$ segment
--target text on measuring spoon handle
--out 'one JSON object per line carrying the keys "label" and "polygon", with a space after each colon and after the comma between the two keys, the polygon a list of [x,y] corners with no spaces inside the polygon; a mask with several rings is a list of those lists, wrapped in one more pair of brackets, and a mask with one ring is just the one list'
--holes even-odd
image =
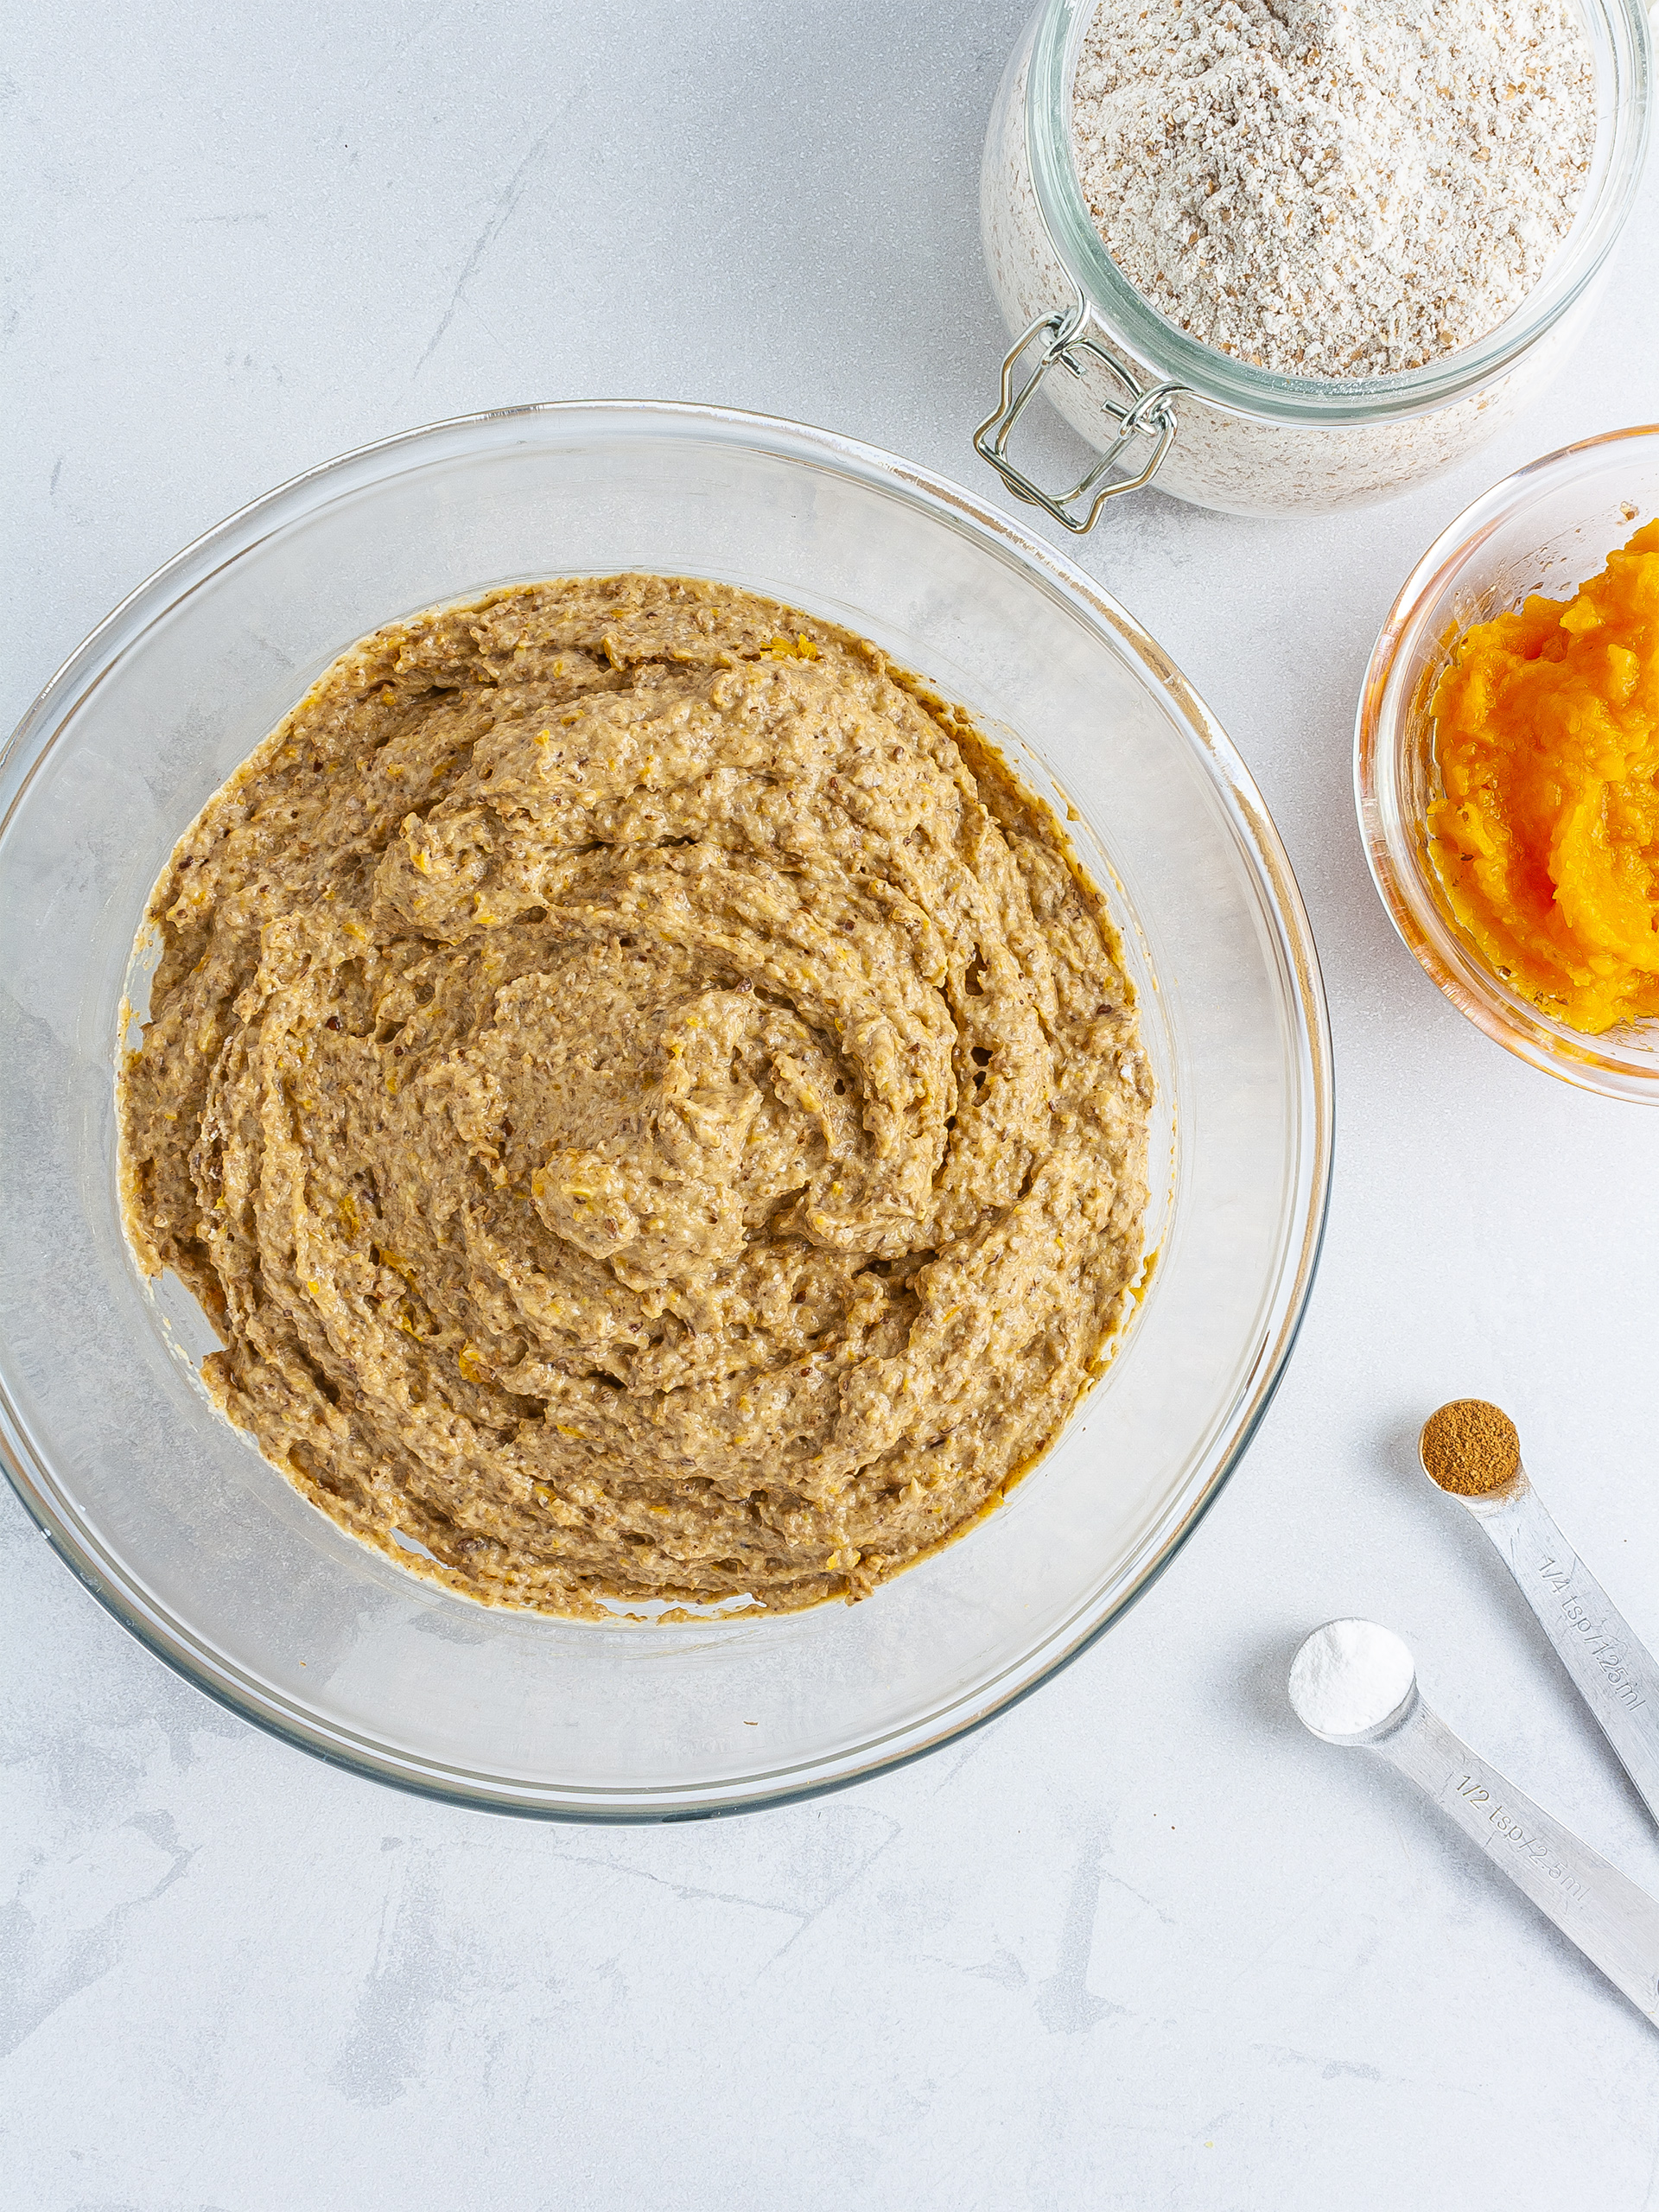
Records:
{"label": "text on measuring spoon handle", "polygon": [[1553,1854],[1550,1846],[1486,1788],[1478,1778],[1465,1772],[1453,1779],[1452,1792],[1470,1807],[1483,1813],[1496,1837],[1533,1862],[1535,1868],[1557,1885],[1561,1896],[1583,1903],[1589,1896],[1587,1886]]}
{"label": "text on measuring spoon handle", "polygon": [[1582,1640],[1582,1649],[1600,1670],[1604,1687],[1611,1698],[1631,1709],[1647,1703],[1639,1681],[1628,1662],[1631,1656],[1628,1635],[1608,1633],[1606,1610],[1590,1610],[1573,1589],[1575,1578],[1582,1573],[1575,1558],[1547,1554],[1535,1566],[1536,1579],[1556,1596],[1559,1620],[1571,1635]]}

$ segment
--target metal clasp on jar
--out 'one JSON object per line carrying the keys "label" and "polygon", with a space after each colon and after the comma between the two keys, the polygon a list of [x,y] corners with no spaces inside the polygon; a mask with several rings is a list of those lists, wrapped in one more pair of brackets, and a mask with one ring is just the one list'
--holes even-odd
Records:
{"label": "metal clasp on jar", "polygon": [[[1053,311],[1033,322],[1003,359],[999,406],[974,433],[974,448],[995,469],[1014,495],[1042,509],[1075,535],[1091,530],[1109,498],[1142,487],[1154,479],[1178,432],[1173,401],[1189,388],[1168,382],[1143,388],[1127,365],[1087,330],[1090,310],[1080,292],[1070,308]],[[1070,490],[1056,494],[1046,493],[1009,460],[1006,448],[1014,425],[1050,369],[1058,363],[1076,377],[1084,375],[1081,354],[1090,355],[1106,367],[1128,395],[1122,402],[1096,392],[1097,404],[1120,425],[1119,433],[1097,462]],[[1138,436],[1156,440],[1149,457],[1136,474],[1108,483],[1104,480],[1124,450]],[[1046,333],[1047,340],[1036,366],[1015,393],[1016,367],[1031,344]],[[1080,517],[1069,511],[1093,493],[1087,514]]]}

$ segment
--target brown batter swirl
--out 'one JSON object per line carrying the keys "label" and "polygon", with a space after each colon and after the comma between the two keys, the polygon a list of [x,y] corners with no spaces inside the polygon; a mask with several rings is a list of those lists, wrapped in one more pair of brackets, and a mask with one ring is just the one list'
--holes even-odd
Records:
{"label": "brown batter swirl", "polygon": [[1100,1363],[1141,1265],[1149,1080],[1114,933],[1045,810],[1017,785],[968,723],[855,637],[723,585],[629,575],[515,588],[389,626],[344,655],[209,804],[177,849],[149,908],[163,944],[145,1033],[120,1086],[122,1178],[130,1233],[146,1272],[176,1269],[226,1339],[205,1374],[225,1412],[326,1513],[403,1563],[484,1600],[593,1616],[601,1600],[750,1601],[774,1611],[861,1594],[990,1506],[1049,1443]]}

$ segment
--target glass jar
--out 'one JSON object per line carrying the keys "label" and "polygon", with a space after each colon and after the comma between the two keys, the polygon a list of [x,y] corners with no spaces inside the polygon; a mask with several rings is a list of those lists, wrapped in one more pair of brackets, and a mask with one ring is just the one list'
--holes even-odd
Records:
{"label": "glass jar", "polygon": [[[1478,342],[1415,371],[1354,380],[1280,375],[1201,344],[1159,313],[1116,267],[1094,224],[1077,175],[1071,124],[1075,66],[1096,0],[1041,0],[1008,64],[990,118],[982,175],[982,227],[989,277],[1014,346],[1003,366],[1001,405],[976,434],[975,445],[1014,491],[1077,533],[1091,526],[1107,497],[1156,479],[1160,488],[1200,505],[1240,513],[1280,515],[1328,511],[1381,498],[1448,467],[1497,429],[1537,395],[1580,335],[1633,200],[1647,139],[1652,54],[1644,0],[1574,0],[1592,43],[1599,127],[1590,177],[1568,238],[1522,307]],[[1067,493],[1044,492],[1008,458],[1009,433],[1037,387],[1103,458]]]}

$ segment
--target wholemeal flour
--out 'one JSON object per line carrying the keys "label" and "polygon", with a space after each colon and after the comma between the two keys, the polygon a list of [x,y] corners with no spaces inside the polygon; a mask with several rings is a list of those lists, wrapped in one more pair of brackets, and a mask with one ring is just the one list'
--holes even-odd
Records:
{"label": "wholemeal flour", "polygon": [[1569,228],[1589,170],[1596,130],[1594,69],[1587,35],[1567,0],[1389,0],[1386,6],[1351,6],[1344,0],[1102,0],[1082,48],[1075,83],[1072,130],[1082,190],[1106,245],[1129,281],[1173,321],[1205,344],[1281,373],[1356,378],[1410,370],[1472,343],[1520,306]]}

